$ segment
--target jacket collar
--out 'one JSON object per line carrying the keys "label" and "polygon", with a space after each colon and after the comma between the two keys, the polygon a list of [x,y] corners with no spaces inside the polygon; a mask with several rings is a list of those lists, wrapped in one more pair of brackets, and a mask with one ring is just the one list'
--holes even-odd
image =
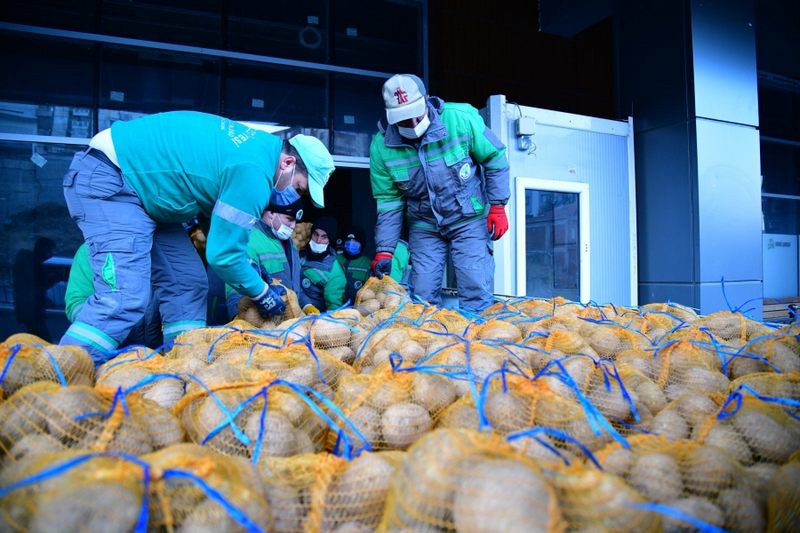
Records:
{"label": "jacket collar", "polygon": [[[428,129],[420,140],[419,146],[442,140],[447,136],[447,130],[441,118],[441,115],[444,109],[444,101],[437,97],[431,96],[427,98],[428,115],[431,123]],[[380,131],[384,133],[384,144],[388,147],[416,147],[415,144],[410,142],[401,136],[396,125],[388,125],[384,117],[378,124]]]}

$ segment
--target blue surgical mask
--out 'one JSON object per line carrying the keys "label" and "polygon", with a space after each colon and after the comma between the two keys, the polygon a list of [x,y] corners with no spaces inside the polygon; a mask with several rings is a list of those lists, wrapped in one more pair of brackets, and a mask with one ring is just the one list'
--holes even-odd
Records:
{"label": "blue surgical mask", "polygon": [[349,240],[344,242],[344,249],[346,254],[353,257],[359,255],[361,251],[361,243],[357,241],[353,240]]}
{"label": "blue surgical mask", "polygon": [[[281,191],[273,190],[271,196],[271,202],[275,204],[275,205],[284,206],[290,205],[300,199],[300,195],[292,186],[296,165],[293,165],[289,184]],[[283,175],[283,171],[282,170],[278,180],[278,183]]]}

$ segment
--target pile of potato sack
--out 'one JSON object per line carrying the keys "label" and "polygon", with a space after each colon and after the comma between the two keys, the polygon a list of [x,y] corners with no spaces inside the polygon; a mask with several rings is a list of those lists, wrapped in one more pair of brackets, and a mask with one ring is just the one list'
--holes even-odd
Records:
{"label": "pile of potato sack", "polygon": [[166,353],[129,346],[98,369],[80,348],[53,346],[27,334],[15,334],[0,345],[0,531],[426,531],[799,531],[800,514],[800,326],[763,324],[731,311],[702,316],[676,304],[648,304],[638,308],[586,305],[560,299],[523,298],[497,303],[479,316],[413,302],[399,285],[387,278],[372,278],[359,292],[355,306],[329,313],[291,318],[273,327],[257,329],[244,320],[184,333]]}

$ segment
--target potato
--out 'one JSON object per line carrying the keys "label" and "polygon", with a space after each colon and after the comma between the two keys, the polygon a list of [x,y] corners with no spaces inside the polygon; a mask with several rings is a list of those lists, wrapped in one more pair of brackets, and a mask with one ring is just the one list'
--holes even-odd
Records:
{"label": "potato", "polygon": [[725,515],[725,527],[733,533],[748,533],[766,530],[766,520],[762,506],[750,491],[737,488],[729,488],[720,492],[716,500]]}
{"label": "potato", "polygon": [[62,444],[54,438],[46,434],[28,434],[15,442],[11,448],[8,455],[11,460],[18,461],[30,456],[35,456],[44,453],[61,451],[63,448]]}
{"label": "potato", "polygon": [[461,533],[493,531],[514,532],[547,531],[554,525],[555,517],[551,517],[550,510],[556,505],[554,497],[547,484],[540,476],[520,462],[506,459],[483,459],[461,464],[461,474],[457,477],[453,508],[453,519],[456,530]]}
{"label": "potato", "polygon": [[[362,405],[354,410],[348,417],[350,421],[354,424],[364,438],[373,446],[377,445],[381,440],[381,414],[375,409],[366,405]],[[342,424],[345,433],[351,437],[354,447],[357,448],[363,444],[362,439],[355,434],[347,424]]]}
{"label": "potato", "polygon": [[112,372],[104,374],[98,381],[98,386],[116,390],[121,387],[124,390],[129,388],[152,375],[152,372],[140,366],[133,364],[129,364],[116,369]]}
{"label": "potato", "polygon": [[659,413],[666,406],[666,399],[664,394],[656,384],[648,379],[643,379],[634,390],[641,401],[654,415]]}
{"label": "potato", "polygon": [[355,351],[351,347],[347,346],[340,346],[336,347],[328,348],[328,352],[335,358],[348,364],[353,364],[355,357]]}
{"label": "potato", "polygon": [[[538,439],[526,437],[515,439],[509,444],[526,456],[538,462],[563,464],[565,458],[571,464],[577,460],[575,455],[569,451],[557,447],[547,435],[538,435]],[[540,441],[548,442],[558,453],[550,449]]]}
{"label": "potato", "polygon": [[437,427],[472,429],[477,430],[479,427],[479,417],[475,408],[471,403],[461,402],[456,402],[444,410],[441,414],[437,423]]}
{"label": "potato", "polygon": [[450,379],[438,375],[415,372],[412,382],[411,400],[416,403],[423,406],[429,413],[435,416],[443,409],[454,402],[456,397],[455,392],[455,388]]}
{"label": "potato", "polygon": [[413,363],[418,361],[426,355],[426,350],[418,343],[414,341],[408,341],[396,351],[402,356],[405,363]]}
{"label": "potato", "polygon": [[562,361],[563,367],[578,386],[582,392],[586,392],[591,380],[592,375],[596,369],[594,361],[588,357],[576,356]]}
{"label": "potato", "polygon": [[[667,505],[679,511],[689,515],[699,520],[719,527],[723,527],[725,520],[721,509],[707,499],[699,497],[690,497],[676,500],[670,502],[666,502]],[[692,531],[696,531],[696,528],[684,521],[671,516],[663,516],[662,521],[664,533],[679,533]]]}
{"label": "potato", "polygon": [[707,497],[717,495],[721,490],[732,487],[739,472],[739,465],[721,449],[711,446],[699,446],[688,453],[683,471],[684,484],[688,492]]}
{"label": "potato", "polygon": [[365,300],[374,299],[376,296],[375,292],[371,289],[367,287],[363,287],[362,289],[358,291],[357,298],[358,299],[363,302]]}
{"label": "potato", "polygon": [[636,458],[635,454],[629,449],[621,447],[608,454],[602,462],[602,466],[607,473],[617,475],[622,477],[627,475]]}
{"label": "potato", "polygon": [[382,432],[384,441],[389,447],[399,449],[405,448],[417,440],[431,429],[433,423],[428,411],[418,405],[410,403],[400,403],[388,407],[382,417]]}
{"label": "potato", "polygon": [[648,500],[662,502],[680,497],[683,491],[683,484],[678,463],[671,455],[655,452],[637,457],[631,467],[628,479],[630,485],[636,489]]}
{"label": "potato", "polygon": [[[260,453],[269,456],[287,457],[296,454],[296,429],[284,415],[278,412],[268,411],[264,418],[264,433]],[[253,454],[259,434],[261,411],[256,409],[250,416],[244,429],[245,433],[251,441],[250,450]]]}
{"label": "potato", "polygon": [[41,503],[33,514],[29,531],[36,532],[79,531],[97,531],[126,533],[135,530],[142,503],[142,494],[135,494],[120,484],[109,481],[97,481],[87,484],[77,484],[66,490],[54,492],[38,499]]}
{"label": "potato", "polygon": [[382,411],[386,409],[390,406],[404,402],[408,400],[410,392],[406,386],[394,380],[388,379],[380,384],[374,392],[369,396],[368,403],[374,407]]}
{"label": "potato", "polygon": [[326,348],[337,346],[345,346],[350,342],[351,330],[351,324],[345,320],[335,320],[326,316],[322,316],[322,318],[316,319],[311,327],[311,331],[315,346]]}
{"label": "potato", "polygon": [[692,427],[698,426],[710,416],[718,411],[718,406],[711,400],[707,397],[699,393],[691,392],[687,392],[676,401],[679,412]]}
{"label": "potato", "polygon": [[395,469],[390,463],[379,454],[371,453],[364,453],[353,461],[330,485],[326,494],[326,504],[323,511],[323,520],[322,531],[329,531],[339,523],[344,523],[358,519],[362,521],[366,518],[375,518],[369,525],[373,529],[377,526],[388,493],[390,481]]}
{"label": "potato", "polygon": [[505,393],[501,391],[492,391],[487,394],[485,405],[485,415],[495,430],[502,434],[506,434],[515,431],[524,429],[532,425],[532,421],[530,401],[510,391]]}
{"label": "potato", "polygon": [[709,394],[716,393],[727,393],[731,382],[720,372],[700,367],[695,367],[686,370],[683,380],[684,384],[687,389]]}
{"label": "potato", "polygon": [[177,533],[233,533],[241,531],[241,526],[219,505],[206,500],[195,507],[186,517],[181,526],[177,529]]}
{"label": "potato", "polygon": [[746,468],[744,476],[739,481],[739,486],[743,488],[753,495],[762,506],[766,505],[769,484],[779,469],[778,465],[770,463],[758,463]]}
{"label": "potato", "polygon": [[172,378],[163,378],[157,380],[143,391],[142,397],[153,401],[165,409],[170,409],[184,396],[185,385],[183,381]]}
{"label": "potato", "polygon": [[361,302],[358,307],[365,315],[369,315],[380,310],[381,306],[379,300],[375,298],[366,299]]}
{"label": "potato", "polygon": [[744,465],[749,465],[753,463],[753,459],[751,451],[748,445],[737,431],[729,425],[717,424],[708,432],[704,440],[704,444],[718,447],[726,452]]}
{"label": "potato", "polygon": [[349,407],[358,402],[366,399],[366,393],[371,383],[367,380],[360,376],[355,375],[345,377],[340,381],[337,393],[337,405],[344,407]]}
{"label": "potato", "polygon": [[[593,389],[589,391],[588,396],[591,401],[604,415],[613,419],[626,420],[632,415],[631,406],[627,399],[623,395],[619,383],[614,380],[609,380],[609,388],[607,389],[602,378],[595,383]],[[628,389],[629,396],[634,400],[634,393]]]}
{"label": "potato", "polygon": [[751,448],[756,457],[769,462],[785,463],[789,457],[798,447],[798,442],[788,430],[768,415],[755,410],[740,410],[732,419],[734,426]]}
{"label": "potato", "polygon": [[661,435],[671,440],[687,439],[689,435],[689,426],[685,419],[674,409],[668,409],[662,411],[657,415],[653,419],[648,425],[649,430],[657,435]]}

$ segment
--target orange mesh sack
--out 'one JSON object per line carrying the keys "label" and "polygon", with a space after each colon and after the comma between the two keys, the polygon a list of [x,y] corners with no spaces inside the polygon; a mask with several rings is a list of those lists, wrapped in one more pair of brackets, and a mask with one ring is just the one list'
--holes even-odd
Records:
{"label": "orange mesh sack", "polygon": [[174,371],[176,367],[184,369],[175,359],[168,359],[155,352],[138,349],[132,352],[121,354],[100,366],[97,372],[97,380],[95,387],[100,390],[115,392],[119,387],[126,391],[134,390],[144,398],[153,401],[169,411],[182,398],[185,391],[185,378]]}
{"label": "orange mesh sack", "polygon": [[134,531],[138,524],[146,525],[147,513],[143,504],[147,502],[144,480],[145,471],[140,461],[111,456],[94,455],[73,451],[40,454],[6,467],[0,474],[0,531]]}
{"label": "orange mesh sack", "polygon": [[650,339],[635,329],[613,323],[588,320],[581,320],[580,333],[584,339],[601,358],[613,359],[620,353],[626,350],[639,349],[646,349],[651,345]]}
{"label": "orange mesh sack", "polygon": [[687,391],[668,403],[663,409],[650,420],[644,420],[637,428],[656,435],[660,435],[672,440],[689,439],[707,419],[717,413],[724,398],[716,397],[712,399],[703,393],[691,391]]}
{"label": "orange mesh sack", "polygon": [[[216,363],[202,376],[198,376],[198,383],[190,382],[186,395],[173,409],[182,422],[190,439],[194,442],[208,446],[226,455],[234,455],[252,458],[254,463],[264,456],[289,456],[302,453],[311,453],[323,450],[329,424],[341,429],[347,424],[342,418],[328,412],[334,404],[323,395],[302,385],[275,379],[275,372],[237,364]],[[364,445],[363,440],[351,446],[355,449]]]}
{"label": "orange mesh sack", "polygon": [[466,332],[465,337],[469,339],[484,340],[496,340],[516,343],[522,341],[522,333],[518,327],[512,323],[503,320],[491,319],[481,324],[472,324]]}
{"label": "orange mesh sack", "polygon": [[440,429],[428,435],[413,445],[396,472],[391,484],[384,514],[378,531],[432,531],[441,530],[471,532],[488,531],[520,532],[525,531],[564,531],[566,526],[554,489],[532,460],[522,457],[500,436],[469,431]]}
{"label": "orange mesh sack", "polygon": [[690,391],[698,392],[705,395],[716,394],[726,394],[730,386],[728,378],[721,371],[722,365],[720,357],[714,345],[695,341],[671,340],[657,347],[649,359],[650,365],[640,360],[639,369],[648,377],[652,379],[665,393],[668,400],[674,400],[685,392]]}
{"label": "orange mesh sack", "polygon": [[734,378],[758,372],[779,372],[783,373],[800,371],[800,342],[797,337],[797,333],[791,334],[780,330],[772,333],[751,338],[741,349],[737,351],[729,362],[730,374]]}
{"label": "orange mesh sack", "polygon": [[381,309],[394,310],[403,303],[410,300],[405,289],[397,282],[389,276],[385,275],[381,277],[370,277],[364,284],[356,295],[354,305],[363,315],[369,315]]}
{"label": "orange mesh sack", "polygon": [[592,466],[574,462],[567,468],[555,468],[548,473],[548,478],[556,490],[563,515],[571,531],[630,532],[660,531],[661,520],[658,515],[637,507],[647,501],[645,497],[630,486],[620,477],[609,472],[601,471]]}
{"label": "orange mesh sack", "polygon": [[694,440],[724,449],[743,464],[748,465],[755,463],[771,463],[784,464],[800,447],[800,420],[786,412],[781,405],[766,402],[752,396],[734,392],[718,413],[708,416],[698,424],[692,436]]}
{"label": "orange mesh sack", "polygon": [[328,454],[307,454],[286,458],[267,458],[258,465],[275,518],[275,531],[288,533],[292,532],[345,531],[374,531],[382,516],[389,485],[395,470],[405,455],[401,452],[366,452],[351,461]]}
{"label": "orange mesh sack", "polygon": [[699,318],[697,313],[692,308],[675,303],[651,303],[640,306],[639,309],[641,313],[656,313],[667,314],[680,322],[687,324],[690,324]]}
{"label": "orange mesh sack", "polygon": [[367,373],[376,367],[388,363],[391,357],[397,358],[397,365],[408,366],[419,363],[437,355],[444,349],[460,342],[458,337],[418,328],[403,322],[385,323],[384,327],[375,328],[368,333],[359,349],[355,352],[353,367],[360,372]]}
{"label": "orange mesh sack", "polygon": [[[395,449],[404,449],[430,431],[438,414],[457,398],[453,381],[441,375],[419,371],[395,371],[387,364],[377,368],[370,374],[348,376],[342,381],[337,394],[336,403],[345,415],[358,429],[374,450]],[[329,439],[337,437],[332,434]]]}
{"label": "orange mesh sack", "polygon": [[264,329],[277,327],[281,323],[287,320],[305,316],[300,306],[296,293],[292,290],[284,286],[276,280],[272,284],[281,286],[286,293],[281,297],[286,306],[284,312],[280,315],[269,317],[262,316],[256,304],[251,298],[244,296],[238,301],[238,318],[249,323],[255,328]]}
{"label": "orange mesh sack", "polygon": [[51,382],[38,382],[22,388],[0,406],[0,447],[4,456],[13,460],[40,453],[68,449],[99,451],[117,451],[137,455],[145,454],[169,445],[183,441],[184,433],[177,419],[157,404],[133,394],[127,396],[120,393],[104,392],[85,386],[62,387]]}
{"label": "orange mesh sack", "polygon": [[772,329],[760,322],[749,318],[738,312],[720,311],[699,318],[692,324],[696,327],[708,330],[723,343],[740,346],[750,339],[763,335],[772,333]]}
{"label": "orange mesh sack", "polygon": [[35,336],[27,334],[14,334],[0,345],[0,399],[9,396],[22,387],[37,381],[49,381],[65,385],[71,384],[91,386],[94,382],[94,365],[92,360],[84,349],[76,346],[60,346],[50,344]]}
{"label": "orange mesh sack", "polygon": [[462,335],[471,323],[469,318],[456,310],[441,308],[436,308],[431,312],[426,314],[420,325],[421,328],[435,332],[456,334],[457,335]]}
{"label": "orange mesh sack", "polygon": [[142,457],[149,465],[151,474],[149,530],[162,531],[251,531],[255,530],[272,531],[273,519],[269,504],[256,470],[244,458],[223,456],[206,447],[189,444],[179,444]]}
{"label": "orange mesh sack", "polygon": [[225,326],[194,329],[181,334],[176,337],[174,345],[166,355],[167,359],[176,360],[173,371],[191,374],[196,373],[219,358],[224,357],[236,357],[249,354],[251,349],[255,345],[261,345],[280,346],[284,344],[288,335],[286,332],[270,332],[262,330],[254,330],[249,323],[236,320]]}
{"label": "orange mesh sack", "polygon": [[289,339],[302,340],[309,336],[314,347],[325,350],[341,361],[351,364],[359,347],[373,325],[370,319],[362,316],[357,310],[348,308],[329,313],[308,316],[303,318],[282,323],[278,327],[286,332],[284,336]]}
{"label": "orange mesh sack", "polygon": [[[735,531],[764,531],[765,510],[744,468],[736,459],[718,447],[685,440],[671,441],[659,436],[640,435],[629,439],[630,449],[614,444],[596,454],[597,459],[607,471],[623,477],[631,487],[641,494],[649,502],[654,502],[686,514],[705,523]],[[665,530],[689,529],[690,525],[681,520],[667,509],[660,511]]]}
{"label": "orange mesh sack", "polygon": [[800,416],[800,372],[779,373],[767,372],[746,375],[731,382],[731,390],[736,391],[744,389],[750,390],[763,396],[789,401],[785,402],[787,411]]}

